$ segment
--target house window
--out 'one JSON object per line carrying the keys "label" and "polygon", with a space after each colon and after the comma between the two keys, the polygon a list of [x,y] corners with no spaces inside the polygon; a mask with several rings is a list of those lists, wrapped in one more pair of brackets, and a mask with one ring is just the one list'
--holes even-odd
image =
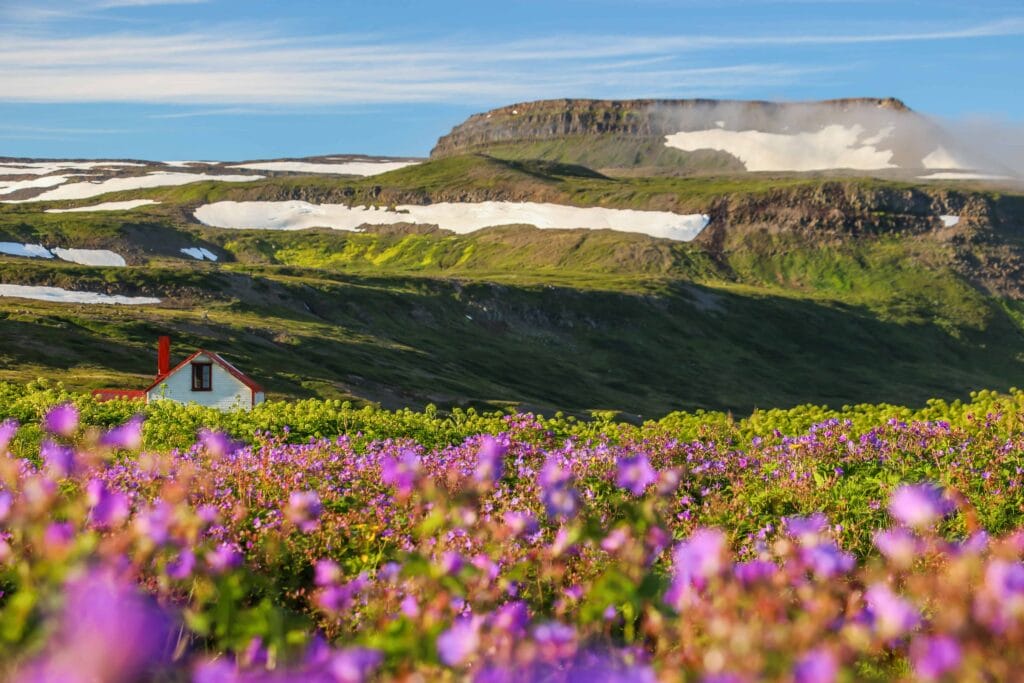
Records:
{"label": "house window", "polygon": [[212,363],[192,363],[192,391],[212,391]]}

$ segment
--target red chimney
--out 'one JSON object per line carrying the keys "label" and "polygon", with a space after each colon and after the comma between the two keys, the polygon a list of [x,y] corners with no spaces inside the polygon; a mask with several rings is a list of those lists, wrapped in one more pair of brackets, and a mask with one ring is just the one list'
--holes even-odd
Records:
{"label": "red chimney", "polygon": [[167,375],[170,371],[170,336],[160,336],[158,344],[158,369],[157,378]]}

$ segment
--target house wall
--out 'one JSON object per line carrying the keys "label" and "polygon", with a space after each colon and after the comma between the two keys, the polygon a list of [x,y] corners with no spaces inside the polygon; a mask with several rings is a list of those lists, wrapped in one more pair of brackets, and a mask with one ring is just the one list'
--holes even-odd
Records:
{"label": "house wall", "polygon": [[[250,409],[253,402],[252,390],[218,364],[214,363],[212,369],[211,391],[192,391],[192,373],[191,364],[186,365],[149,391],[147,397],[149,401],[162,400],[171,400],[183,403],[194,402],[201,405],[226,410],[237,408]],[[211,362],[210,358],[205,354],[200,354],[192,362]]]}

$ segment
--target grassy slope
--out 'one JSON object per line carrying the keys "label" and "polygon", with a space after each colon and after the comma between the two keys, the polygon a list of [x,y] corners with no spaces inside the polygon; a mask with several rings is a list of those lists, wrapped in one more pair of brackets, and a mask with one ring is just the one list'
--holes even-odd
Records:
{"label": "grassy slope", "polygon": [[[976,387],[1021,385],[1021,309],[1015,304],[988,300],[950,271],[945,247],[925,239],[891,236],[810,246],[790,238],[761,236],[717,261],[694,246],[615,233],[498,228],[467,236],[404,230],[357,234],[320,230],[295,233],[217,230],[188,223],[191,206],[218,200],[305,198],[313,201],[384,202],[430,196],[478,198],[496,192],[577,203],[699,210],[716,197],[811,185],[819,181],[804,177],[606,178],[583,169],[540,163],[505,163],[483,157],[460,157],[362,180],[282,177],[240,185],[207,183],[113,195],[107,199],[149,196],[163,204],[125,213],[48,215],[35,204],[0,206],[0,238],[116,249],[138,266],[123,271],[0,257],[1,280],[166,296],[165,306],[140,309],[60,306],[0,298],[0,380],[54,376],[76,387],[144,385],[152,370],[154,337],[171,330],[180,353],[199,344],[223,351],[280,395],[336,395],[398,404],[515,402],[576,410],[617,409],[653,416],[676,408],[712,407],[737,409],[811,401],[835,404],[862,401],[920,402],[929,397],[958,395]],[[222,255],[221,265],[202,264],[180,258],[178,248],[204,245]],[[868,188],[883,181],[855,180]]]}

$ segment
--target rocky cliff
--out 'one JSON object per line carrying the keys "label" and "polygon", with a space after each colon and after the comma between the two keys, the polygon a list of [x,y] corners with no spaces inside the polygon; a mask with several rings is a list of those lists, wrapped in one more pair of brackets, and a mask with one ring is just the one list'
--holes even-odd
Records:
{"label": "rocky cliff", "polygon": [[475,151],[492,145],[513,142],[535,142],[573,136],[617,135],[640,138],[651,137],[659,138],[679,131],[713,127],[718,123],[740,125],[767,132],[780,131],[789,126],[788,119],[823,120],[830,116],[842,117],[866,111],[911,112],[904,103],[894,98],[851,98],[818,102],[784,103],[761,101],[728,101],[701,99],[675,100],[598,100],[576,99],[549,100],[515,104],[474,115],[440,139],[430,155],[435,158]]}
{"label": "rocky cliff", "polygon": [[511,105],[472,116],[439,140],[431,155],[434,159],[470,153],[485,153],[501,159],[538,159],[583,165],[604,171],[656,169],[658,175],[754,171],[865,170],[897,174],[910,170],[983,168],[986,164],[932,121],[912,111],[896,98],[854,98],[812,102],[785,103],[757,101],[684,100],[550,100]]}

